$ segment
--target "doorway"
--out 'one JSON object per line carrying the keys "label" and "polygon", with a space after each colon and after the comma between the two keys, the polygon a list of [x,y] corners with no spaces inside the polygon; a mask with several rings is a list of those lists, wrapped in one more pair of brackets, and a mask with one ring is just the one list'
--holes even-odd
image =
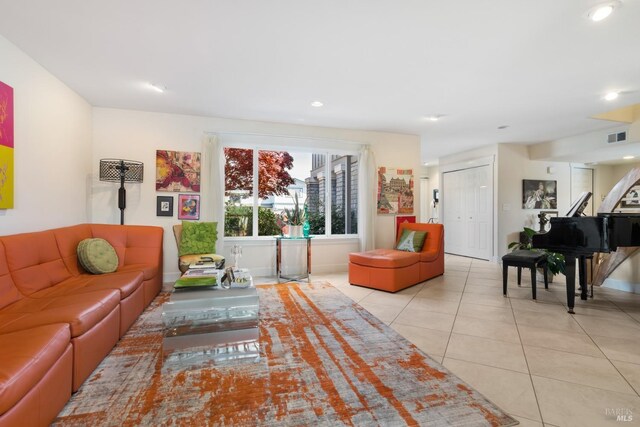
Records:
{"label": "doorway", "polygon": [[445,227],[445,249],[447,253],[483,259],[490,260],[493,254],[493,174],[491,165],[483,165],[481,166],[442,173],[443,222]]}
{"label": "doorway", "polygon": [[593,198],[595,197],[594,192],[594,170],[590,168],[578,167],[571,167],[571,206],[581,193],[587,191],[593,194],[584,212],[585,215],[594,216],[594,202]]}

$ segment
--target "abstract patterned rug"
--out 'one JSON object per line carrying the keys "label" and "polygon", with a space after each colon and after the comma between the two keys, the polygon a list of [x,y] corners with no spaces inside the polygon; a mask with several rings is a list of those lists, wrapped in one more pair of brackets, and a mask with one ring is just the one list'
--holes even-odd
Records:
{"label": "abstract patterned rug", "polygon": [[168,294],[161,294],[143,314],[60,413],[54,424],[59,426],[204,425],[334,426],[349,425],[509,426],[517,422],[365,310],[327,283],[299,284],[259,285],[260,307],[260,341],[262,356],[259,362],[226,367],[200,366],[192,369],[172,370],[163,366],[161,354],[162,333],[161,306]]}

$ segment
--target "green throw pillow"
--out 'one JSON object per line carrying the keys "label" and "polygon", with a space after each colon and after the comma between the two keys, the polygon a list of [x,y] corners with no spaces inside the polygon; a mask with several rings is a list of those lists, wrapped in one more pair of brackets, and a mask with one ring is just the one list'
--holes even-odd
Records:
{"label": "green throw pillow", "polygon": [[83,268],[88,272],[94,274],[100,274],[115,272],[119,263],[117,253],[111,244],[105,240],[100,238],[83,239],[78,245],[77,250],[78,259]]}
{"label": "green throw pillow", "polygon": [[194,254],[210,254],[215,253],[215,246],[217,238],[217,222],[203,222],[183,221],[182,226],[182,232],[179,250],[179,256]]}
{"label": "green throw pillow", "polygon": [[397,250],[412,252],[420,252],[423,246],[426,239],[427,233],[426,231],[420,231],[414,230],[404,229],[396,247]]}

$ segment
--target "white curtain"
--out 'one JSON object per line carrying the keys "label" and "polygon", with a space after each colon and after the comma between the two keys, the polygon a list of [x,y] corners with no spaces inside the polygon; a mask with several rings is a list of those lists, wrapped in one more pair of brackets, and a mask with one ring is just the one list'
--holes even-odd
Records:
{"label": "white curtain", "polygon": [[358,169],[358,199],[360,204],[358,215],[358,225],[361,251],[367,251],[375,248],[375,221],[377,210],[376,202],[377,200],[377,170],[373,152],[368,144],[361,148]]}
{"label": "white curtain", "polygon": [[201,173],[201,221],[217,221],[218,238],[216,244],[216,253],[221,254],[223,249],[224,223],[224,168],[225,162],[223,149],[216,135],[206,135],[202,144]]}

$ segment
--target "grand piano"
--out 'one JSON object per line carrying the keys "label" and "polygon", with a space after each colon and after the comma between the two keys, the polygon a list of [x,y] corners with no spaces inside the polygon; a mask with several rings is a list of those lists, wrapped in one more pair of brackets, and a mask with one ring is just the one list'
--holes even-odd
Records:
{"label": "grand piano", "polygon": [[559,253],[564,255],[566,263],[565,269],[568,312],[574,314],[575,286],[576,260],[578,260],[579,278],[581,289],[581,300],[587,300],[586,265],[586,259],[596,253],[608,253],[616,250],[620,247],[629,247],[640,246],[640,214],[606,213],[600,213],[596,216],[581,216],[584,209],[592,193],[584,193],[574,204],[566,217],[550,218],[550,230],[545,233],[537,234],[532,237],[532,247]]}

